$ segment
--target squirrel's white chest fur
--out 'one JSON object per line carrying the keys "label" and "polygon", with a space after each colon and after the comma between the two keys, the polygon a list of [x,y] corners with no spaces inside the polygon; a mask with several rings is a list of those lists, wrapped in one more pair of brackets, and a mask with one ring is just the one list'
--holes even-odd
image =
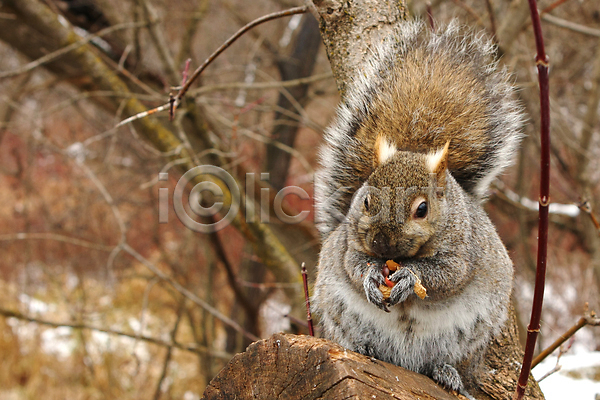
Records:
{"label": "squirrel's white chest fur", "polygon": [[[418,372],[423,371],[431,360],[441,361],[451,364],[461,361],[470,353],[475,352],[487,344],[491,336],[490,328],[501,322],[491,320],[490,315],[496,315],[489,309],[494,307],[494,301],[486,301],[477,290],[476,284],[470,286],[458,296],[440,303],[424,305],[419,304],[420,299],[415,299],[410,305],[393,307],[386,313],[367,301],[364,296],[356,292],[347,280],[338,280],[327,295],[328,301],[337,303],[341,312],[330,320],[327,311],[323,316],[323,326],[329,336],[345,347]],[[346,330],[343,326],[352,326],[352,330]]]}

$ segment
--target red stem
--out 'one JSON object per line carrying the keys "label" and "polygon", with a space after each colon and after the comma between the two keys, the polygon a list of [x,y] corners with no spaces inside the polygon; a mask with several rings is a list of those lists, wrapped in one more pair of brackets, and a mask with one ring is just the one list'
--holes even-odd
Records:
{"label": "red stem", "polygon": [[309,332],[310,336],[314,336],[314,330],[312,318],[310,309],[310,305],[308,287],[307,271],[305,266],[303,262],[302,267],[302,275],[306,305],[307,313],[307,320]]}
{"label": "red stem", "polygon": [[540,19],[535,0],[528,0],[529,3],[537,50],[536,61],[540,91],[541,123],[540,133],[541,141],[541,165],[539,211],[537,264],[535,285],[531,317],[528,327],[524,359],[516,390],[512,400],[522,400],[530,373],[535,345],[540,328],[540,322],[543,300],[546,269],[548,229],[548,217],[550,177],[550,119],[549,96],[548,59],[545,52]]}

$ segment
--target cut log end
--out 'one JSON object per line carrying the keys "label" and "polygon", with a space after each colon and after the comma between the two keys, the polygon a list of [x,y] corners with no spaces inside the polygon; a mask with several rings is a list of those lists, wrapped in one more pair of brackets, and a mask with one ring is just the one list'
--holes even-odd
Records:
{"label": "cut log end", "polygon": [[204,394],[205,400],[228,399],[344,399],[348,398],[412,400],[423,399],[456,400],[462,398],[441,388],[429,378],[397,366],[393,365],[347,350],[332,342],[307,336],[298,336],[286,334],[277,334],[268,339],[256,342],[249,346],[246,352],[236,355],[220,373],[211,381]]}

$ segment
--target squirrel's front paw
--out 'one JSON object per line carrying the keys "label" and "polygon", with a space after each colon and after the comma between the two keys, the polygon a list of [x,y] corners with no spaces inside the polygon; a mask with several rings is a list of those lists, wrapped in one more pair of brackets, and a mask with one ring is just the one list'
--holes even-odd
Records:
{"label": "squirrel's front paw", "polygon": [[389,313],[389,311],[384,300],[384,296],[379,288],[380,285],[385,285],[385,279],[381,273],[381,269],[374,265],[370,265],[369,271],[364,279],[363,284],[366,296],[369,302],[374,304],[381,309]]}
{"label": "squirrel's front paw", "polygon": [[442,385],[452,390],[461,392],[462,394],[463,388],[463,384],[459,374],[457,370],[452,366],[448,364],[435,365],[433,369],[432,376],[433,380]]}
{"label": "squirrel's front paw", "polygon": [[406,300],[410,294],[414,293],[414,287],[418,277],[407,268],[400,268],[390,275],[389,280],[395,283],[395,284],[391,290],[390,296],[386,303],[389,305],[394,305],[402,302]]}

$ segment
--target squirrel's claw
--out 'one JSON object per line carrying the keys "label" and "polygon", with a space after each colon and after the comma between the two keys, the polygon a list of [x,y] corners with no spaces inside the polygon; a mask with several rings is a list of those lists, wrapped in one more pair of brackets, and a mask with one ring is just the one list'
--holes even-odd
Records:
{"label": "squirrel's claw", "polygon": [[402,302],[406,300],[408,296],[414,293],[414,287],[416,280],[416,276],[410,271],[406,268],[400,268],[389,277],[388,279],[395,283],[395,284],[391,291],[390,296],[387,302],[389,306],[390,305],[394,305]]}
{"label": "squirrel's claw", "polygon": [[384,302],[383,294],[379,288],[379,286],[385,284],[385,280],[380,271],[380,267],[372,266],[366,276],[363,282],[363,285],[367,299],[367,300],[375,305],[379,308],[386,312],[389,312],[385,300]]}
{"label": "squirrel's claw", "polygon": [[[434,381],[452,390],[457,391],[464,395],[463,392],[465,392],[462,381],[458,372],[454,367],[448,364],[440,364],[433,367],[432,377]],[[465,397],[473,399],[470,395]]]}

